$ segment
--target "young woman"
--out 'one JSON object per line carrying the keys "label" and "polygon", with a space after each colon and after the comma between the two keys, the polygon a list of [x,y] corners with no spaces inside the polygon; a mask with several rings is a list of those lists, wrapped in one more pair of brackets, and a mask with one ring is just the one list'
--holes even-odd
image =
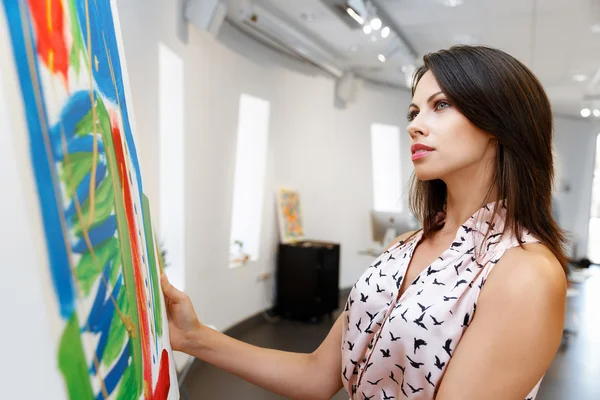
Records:
{"label": "young woman", "polygon": [[552,217],[551,196],[553,182],[552,117],[549,101],[538,79],[521,63],[502,51],[486,47],[459,46],[424,56],[424,65],[415,74],[408,117],[415,176],[411,190],[410,208],[423,223],[423,229],[402,236],[395,240],[354,285],[342,314],[321,346],[309,355],[263,349],[245,344],[205,327],[198,320],[189,298],[162,279],[168,307],[172,347],[204,360],[271,391],[292,399],[329,399],[343,386],[353,399],[521,400],[534,398],[542,378],[557,351],[562,335],[566,293],[564,237]]}

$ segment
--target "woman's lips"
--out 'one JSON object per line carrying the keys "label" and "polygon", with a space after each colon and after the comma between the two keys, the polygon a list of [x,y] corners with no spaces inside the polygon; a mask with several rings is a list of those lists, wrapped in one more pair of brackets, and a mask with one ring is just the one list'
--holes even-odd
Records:
{"label": "woman's lips", "polygon": [[432,152],[433,151],[423,150],[418,150],[412,154],[412,161],[418,160],[426,156]]}
{"label": "woman's lips", "polygon": [[414,144],[411,146],[412,160],[413,161],[418,160],[426,156],[435,150],[435,149],[430,147],[423,144]]}

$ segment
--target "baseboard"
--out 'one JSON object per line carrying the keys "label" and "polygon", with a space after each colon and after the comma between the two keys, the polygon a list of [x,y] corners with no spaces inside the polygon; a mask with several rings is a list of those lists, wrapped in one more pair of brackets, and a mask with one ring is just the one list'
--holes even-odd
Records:
{"label": "baseboard", "polygon": [[[263,310],[239,322],[223,332],[226,335],[239,340],[242,335],[248,331],[253,329],[265,323],[264,313],[267,313],[271,310]],[[194,358],[190,367],[186,372],[186,376],[180,378],[180,386],[184,385],[186,377],[189,376],[189,372],[195,371],[207,363],[201,359]],[[340,289],[340,298],[346,299],[351,291],[352,287]],[[345,300],[341,302],[342,306],[345,304]]]}

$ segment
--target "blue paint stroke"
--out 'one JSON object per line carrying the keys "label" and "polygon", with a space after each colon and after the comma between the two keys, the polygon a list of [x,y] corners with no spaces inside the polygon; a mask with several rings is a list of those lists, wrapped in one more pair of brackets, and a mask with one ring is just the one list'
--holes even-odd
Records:
{"label": "blue paint stroke", "polygon": [[[91,311],[88,317],[88,323],[85,329],[91,332],[101,334],[95,351],[97,360],[102,360],[108,341],[111,323],[115,313],[115,304],[110,298],[106,300],[106,284],[101,284],[98,291]],[[111,293],[112,297],[116,299],[123,283],[122,274],[118,279]],[[112,268],[112,262],[108,262],[103,271],[104,282],[108,282],[111,268]],[[93,362],[90,367],[90,373],[96,375],[96,366]]]}
{"label": "blue paint stroke", "polygon": [[[128,342],[118,360],[111,370],[104,379],[104,383],[106,390],[109,395],[114,391],[121,379],[126,369],[129,365],[131,350],[130,351],[131,341]],[[101,390],[96,397],[96,400],[104,400],[104,396]]]}
{"label": "blue paint stroke", "polygon": [[[64,139],[67,144],[67,153],[84,152],[93,152],[94,134],[83,136],[75,137],[76,128],[80,122],[92,109],[92,104],[89,91],[79,91],[72,94],[63,107],[60,119],[58,123],[52,127],[50,134],[53,154],[56,161],[63,161],[64,155],[63,139],[60,135],[64,135]],[[101,137],[97,137],[98,148],[98,152],[104,153],[104,145]],[[96,102],[98,94],[94,91],[94,103]]]}
{"label": "blue paint stroke", "polygon": [[[137,153],[131,130],[128,112],[128,107],[125,96],[119,50],[113,22],[113,15],[110,0],[97,0],[88,2],[90,31],[90,41],[93,52],[98,61],[98,68],[92,68],[93,74],[98,90],[115,106],[119,103],[122,116],[125,138],[138,183],[140,202],[143,191],[141,176]],[[88,47],[87,35],[86,4],[85,0],[77,0],[77,10],[84,46]],[[109,54],[115,81],[114,85],[111,73],[108,54]]]}
{"label": "blue paint stroke", "polygon": [[[99,244],[103,242],[111,237],[115,234],[117,227],[116,216],[113,214],[99,224],[88,231],[88,236],[90,240],[93,247],[95,247]],[[82,238],[73,245],[72,250],[75,253],[81,254],[89,250],[86,241]]]}
{"label": "blue paint stroke", "polygon": [[[87,135],[72,139],[67,146],[67,153],[70,154],[81,152],[92,153],[94,144],[94,135]],[[105,150],[104,145],[102,138],[97,137],[96,144],[97,142],[97,152],[100,154],[104,154]],[[63,155],[61,151],[60,157],[61,161]]]}
{"label": "blue paint stroke", "polygon": [[[88,318],[88,323],[86,329],[95,333],[101,332],[106,324],[110,322],[115,310],[114,302],[106,299],[107,285],[103,283],[101,283],[98,288],[94,302]],[[108,282],[110,275],[111,262],[107,262],[107,263],[103,270],[103,277],[105,282]],[[118,294],[118,289],[120,289],[122,285],[122,277],[119,277],[113,289],[112,294],[113,296]]]}
{"label": "blue paint stroke", "polygon": [[39,198],[44,230],[46,238],[51,276],[57,297],[61,316],[67,320],[72,314],[75,307],[75,293],[73,280],[63,234],[61,220],[61,214],[62,204],[57,204],[57,198],[56,193],[60,193],[60,188],[54,186],[52,174],[56,174],[56,167],[51,162],[51,155],[46,152],[44,137],[44,125],[48,129],[47,113],[43,101],[40,106],[42,110],[42,116],[38,111],[35,87],[39,88],[40,101],[45,98],[39,76],[39,65],[35,58],[35,76],[31,76],[28,62],[27,47],[25,39],[25,30],[27,30],[31,45],[35,47],[33,30],[29,22],[24,27],[21,22],[20,8],[26,6],[24,2],[5,0],[3,2],[7,22],[12,41],[13,54],[21,90],[29,134],[29,140],[32,165]]}
{"label": "blue paint stroke", "polygon": [[[61,135],[64,134],[65,142],[69,143],[75,134],[77,124],[92,110],[92,104],[89,91],[79,91],[72,94],[63,106],[59,122],[52,127],[50,134],[53,154],[57,161],[62,161],[63,157],[63,143]],[[94,92],[94,103],[98,95]]]}

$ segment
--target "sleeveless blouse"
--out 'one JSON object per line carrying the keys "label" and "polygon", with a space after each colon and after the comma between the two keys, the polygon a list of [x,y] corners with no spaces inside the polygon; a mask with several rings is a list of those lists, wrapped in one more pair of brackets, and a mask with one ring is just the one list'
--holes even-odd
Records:
{"label": "sleeveless blouse", "polygon": [[[378,257],[353,286],[343,311],[342,352],[342,381],[351,400],[434,399],[452,355],[475,315],[478,298],[489,274],[506,250],[519,245],[517,238],[508,230],[503,236],[505,208],[499,203],[490,203],[481,208],[460,227],[451,246],[437,259],[420,273],[398,299],[398,294],[414,251],[422,236],[422,231],[406,242],[400,242]],[[520,243],[534,243],[540,241],[525,231]],[[535,399],[541,380],[526,398]],[[498,209],[494,217],[494,208]]]}

